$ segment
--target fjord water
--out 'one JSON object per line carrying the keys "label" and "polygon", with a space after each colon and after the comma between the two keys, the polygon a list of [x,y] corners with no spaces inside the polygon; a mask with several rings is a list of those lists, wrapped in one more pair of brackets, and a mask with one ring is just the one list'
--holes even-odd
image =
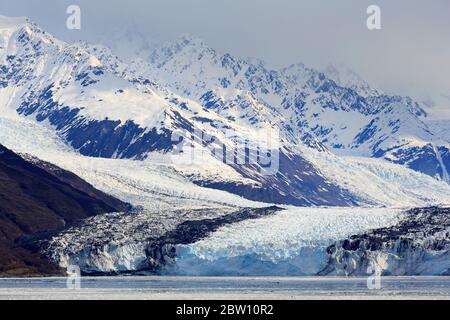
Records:
{"label": "fjord water", "polygon": [[381,277],[381,290],[369,290],[367,283],[369,278],[313,277],[149,277],[87,277],[81,279],[81,289],[77,290],[67,289],[67,278],[4,279],[0,279],[0,299],[139,299],[226,299],[231,300],[246,299],[334,299],[338,298],[353,299],[425,299],[450,299],[450,277]]}

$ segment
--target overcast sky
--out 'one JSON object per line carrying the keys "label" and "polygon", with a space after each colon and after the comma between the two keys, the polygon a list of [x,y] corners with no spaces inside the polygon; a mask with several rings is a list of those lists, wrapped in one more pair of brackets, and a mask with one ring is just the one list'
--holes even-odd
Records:
{"label": "overcast sky", "polygon": [[[70,41],[82,39],[91,42],[114,42],[117,38],[117,30],[136,29],[152,44],[175,38],[181,34],[188,33],[201,37],[215,49],[245,57],[250,56],[261,58],[274,67],[286,66],[300,61],[319,69],[331,63],[344,63],[381,89],[424,97],[427,92],[435,96],[440,93],[450,96],[450,0],[338,0],[140,0],[0,0],[0,14],[11,16],[27,16],[57,37]],[[65,27],[66,9],[69,4],[78,4],[82,11],[82,31],[70,31]],[[380,5],[382,14],[382,30],[369,31],[366,26],[366,8],[372,4]]]}

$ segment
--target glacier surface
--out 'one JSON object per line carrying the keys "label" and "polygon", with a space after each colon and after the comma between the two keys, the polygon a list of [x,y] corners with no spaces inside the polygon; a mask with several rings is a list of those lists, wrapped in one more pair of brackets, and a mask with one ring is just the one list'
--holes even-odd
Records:
{"label": "glacier surface", "polygon": [[374,208],[370,209],[358,208],[289,208],[272,216],[240,222],[222,227],[207,238],[188,245],[180,245],[176,247],[177,257],[174,263],[168,266],[161,272],[165,274],[188,275],[207,275],[211,276],[226,275],[315,275],[327,266],[327,258],[326,248],[336,241],[366,230],[395,225],[401,218],[401,210]]}

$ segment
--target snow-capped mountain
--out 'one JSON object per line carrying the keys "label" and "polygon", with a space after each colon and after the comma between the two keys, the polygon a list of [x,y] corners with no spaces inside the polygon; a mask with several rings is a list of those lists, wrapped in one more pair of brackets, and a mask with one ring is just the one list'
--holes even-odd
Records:
{"label": "snow-capped mountain", "polygon": [[[450,198],[450,187],[442,182],[400,166],[373,159],[356,158],[350,159],[340,158],[328,153],[316,151],[308,154],[308,161],[314,161],[323,174],[346,186],[356,197],[377,206],[385,206],[390,208],[302,208],[290,207],[261,221],[242,221],[238,225],[234,225],[235,220],[220,223],[226,230],[218,229],[219,235],[225,231],[225,240],[215,241],[215,235],[205,236],[208,245],[202,248],[203,238],[200,244],[189,244],[179,247],[175,241],[163,246],[160,241],[186,222],[189,226],[200,219],[208,226],[218,226],[216,220],[245,208],[265,208],[268,204],[250,201],[227,192],[197,186],[182,174],[187,168],[171,165],[163,155],[158,159],[150,157],[142,161],[98,158],[83,156],[67,146],[52,128],[29,118],[23,117],[4,109],[0,114],[0,142],[22,153],[27,153],[57,165],[76,174],[100,190],[132,204],[137,209],[130,213],[118,213],[103,215],[85,221],[76,227],[65,230],[46,241],[43,252],[63,268],[72,263],[79,264],[84,272],[132,272],[153,266],[159,250],[177,245],[178,268],[175,272],[185,273],[198,272],[208,275],[216,269],[206,267],[219,267],[228,264],[230,268],[222,270],[222,274],[232,271],[233,267],[240,266],[251,257],[253,262],[240,272],[250,274],[273,265],[272,274],[283,274],[283,267],[295,267],[290,271],[296,274],[315,273],[327,264],[325,249],[335,241],[374,228],[389,226],[395,221],[398,210],[390,207],[408,207],[421,206],[432,203],[443,203]],[[179,269],[189,261],[199,261],[206,264],[196,269]],[[231,169],[221,174],[232,180],[237,178]],[[200,167],[203,174],[208,171],[207,162]],[[236,251],[214,249],[226,248],[229,243]],[[196,250],[192,254],[190,247]]]}
{"label": "snow-capped mountain", "polygon": [[[277,71],[268,69],[261,60],[236,58],[228,54],[220,54],[198,39],[186,36],[157,50],[146,60],[122,61],[107,47],[82,43],[69,44],[58,40],[26,19],[0,17],[0,143],[15,152],[52,163],[79,176],[96,188],[132,205],[135,210],[92,217],[37,244],[46,257],[64,267],[72,263],[78,263],[84,272],[114,273],[119,272],[154,271],[155,267],[173,267],[175,274],[204,272],[227,264],[231,267],[245,264],[259,271],[273,268],[272,273],[315,274],[327,265],[326,248],[335,242],[370,229],[397,226],[401,211],[393,208],[450,203],[450,185],[422,173],[436,176],[447,161],[442,151],[448,141],[441,144],[420,117],[424,114],[420,106],[409,98],[389,96],[364,86],[349,88],[306,66],[298,64]],[[242,140],[246,140],[243,153],[233,152],[229,163],[223,151],[232,150]],[[430,146],[430,166],[424,163],[423,145]],[[192,262],[206,263],[193,271],[183,267]],[[376,158],[385,158],[398,163],[405,162],[417,171]],[[227,249],[230,239],[236,254],[230,261]],[[266,152],[258,153],[257,162],[249,161],[261,148]],[[334,208],[297,208],[289,205],[314,207],[329,206]],[[349,206],[388,207],[384,208],[348,208]]]}
{"label": "snow-capped mountain", "polygon": [[[270,70],[260,61],[238,59],[228,54],[222,54],[207,46],[202,40],[189,36],[184,36],[174,42],[168,43],[150,54],[150,68],[137,64],[133,69],[150,78],[156,79],[179,94],[186,95],[200,102],[203,106],[217,110],[227,117],[236,118],[234,114],[236,101],[245,101],[247,105],[261,106],[284,132],[293,133],[293,142],[297,143],[297,139],[311,141],[311,136],[337,154],[382,158],[411,168],[448,182],[449,162],[449,143],[433,132],[422,119],[426,114],[421,105],[408,97],[390,96],[372,88],[355,73],[347,69],[327,67],[324,74],[299,63],[280,70]],[[246,115],[240,114],[242,118],[253,120],[252,114]]]}
{"label": "snow-capped mountain", "polygon": [[[434,138],[417,116],[424,112],[411,99],[384,95],[363,97],[353,90],[338,85],[323,74],[298,63],[279,71],[269,70],[260,60],[235,58],[228,54],[220,54],[195,37],[186,36],[153,52],[147,62],[139,59],[128,64],[116,57],[109,48],[82,43],[68,44],[56,39],[26,19],[14,19],[1,17],[1,35],[3,46],[1,51],[0,100],[6,110],[16,110],[20,115],[30,117],[51,127],[74,149],[83,155],[96,157],[143,160],[154,154],[168,154],[178,151],[182,157],[207,148],[215,150],[216,145],[232,150],[240,136],[251,142],[244,149],[244,163],[238,164],[236,153],[231,163],[226,162],[220,152],[211,154],[197,164],[198,171],[186,164],[180,171],[198,185],[232,192],[252,200],[299,205],[352,205],[381,203],[379,196],[362,194],[357,185],[348,186],[333,173],[317,161],[334,157],[326,148],[336,153],[383,157],[437,177],[447,161],[445,147],[427,143]],[[266,174],[266,165],[247,161],[256,149],[258,131],[274,138],[276,144],[267,146],[268,152],[277,166],[274,174]],[[434,167],[424,163],[426,159],[437,163]],[[431,149],[425,156],[423,142]],[[342,167],[353,165],[344,158]],[[188,149],[179,150],[181,140]],[[433,159],[433,153],[442,155]]]}
{"label": "snow-capped mountain", "polygon": [[[16,109],[19,114],[32,117],[53,127],[75,149],[84,155],[99,157],[145,159],[150,152],[171,152],[180,141],[172,141],[175,134],[188,141],[196,130],[214,137],[216,143],[232,148],[236,144],[225,133],[232,131],[234,136],[253,137],[256,129],[248,126],[258,123],[257,129],[276,137],[277,128],[264,116],[264,109],[254,103],[247,105],[247,100],[235,102],[240,104],[238,111],[247,110],[255,120],[236,121],[201,105],[195,101],[172,93],[154,82],[136,77],[131,73],[123,71],[123,63],[103,48],[97,46],[91,47],[81,43],[67,44],[57,40],[26,20],[12,21],[4,19],[8,27],[1,33],[7,48],[2,54],[2,89],[0,96],[9,108]],[[264,176],[262,166],[257,163],[241,166],[217,162],[217,172],[226,172],[229,165],[240,179],[232,182],[202,177],[192,177],[195,182],[202,185],[242,194],[251,199],[302,205],[313,204],[336,204],[347,205],[356,203],[351,194],[337,185],[328,181],[316,168],[297,152],[282,145],[274,150],[279,155],[280,171],[274,176]],[[241,183],[245,178],[254,181],[251,185]],[[205,141],[194,142],[194,147],[200,148]],[[91,54],[97,50],[99,57]]]}

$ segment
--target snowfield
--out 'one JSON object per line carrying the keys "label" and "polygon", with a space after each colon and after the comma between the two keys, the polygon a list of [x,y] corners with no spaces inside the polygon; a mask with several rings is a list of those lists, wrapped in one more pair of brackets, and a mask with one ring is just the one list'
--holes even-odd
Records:
{"label": "snowfield", "polygon": [[[31,155],[75,173],[99,189],[115,196],[124,201],[151,209],[169,209],[176,205],[179,209],[183,203],[189,208],[197,205],[204,206],[261,207],[271,205],[247,200],[242,197],[226,192],[198,186],[192,183],[188,177],[196,174],[206,177],[248,183],[245,179],[228,166],[214,166],[215,159],[211,157],[201,164],[197,163],[186,165],[169,154],[153,153],[145,161],[138,161],[122,159],[107,159],[82,156],[66,145],[60,137],[47,125],[18,115],[8,108],[1,108],[0,113],[0,143],[16,152]],[[338,157],[330,153],[316,151],[306,147],[299,150],[303,156],[317,166],[328,179],[337,183],[355,195],[363,205],[376,206],[405,207],[423,206],[439,204],[450,204],[450,186],[443,182],[405,168],[401,166],[374,159]]]}
{"label": "snowfield", "polygon": [[306,159],[318,166],[324,175],[334,182],[348,189],[354,194],[363,199],[368,199],[368,201],[373,201],[372,205],[382,205],[394,207],[415,207],[427,205],[448,205],[450,202],[449,185],[443,181],[438,181],[429,176],[413,171],[402,166],[371,158],[357,157],[341,157],[328,153],[320,153],[314,150],[310,150],[304,153]]}
{"label": "snowfield", "polygon": [[0,118],[0,143],[9,148],[19,153],[32,155],[42,160],[50,162],[62,168],[75,173],[99,189],[115,196],[136,206],[142,206],[148,209],[165,210],[183,207],[183,203],[190,208],[197,206],[201,207],[205,205],[211,206],[252,207],[263,205],[223,191],[203,188],[192,183],[177,172],[175,168],[167,165],[170,160],[170,156],[166,157],[156,155],[149,161],[140,161],[96,158],[81,156],[63,143],[54,131],[42,124],[26,118],[21,117],[3,109]]}

